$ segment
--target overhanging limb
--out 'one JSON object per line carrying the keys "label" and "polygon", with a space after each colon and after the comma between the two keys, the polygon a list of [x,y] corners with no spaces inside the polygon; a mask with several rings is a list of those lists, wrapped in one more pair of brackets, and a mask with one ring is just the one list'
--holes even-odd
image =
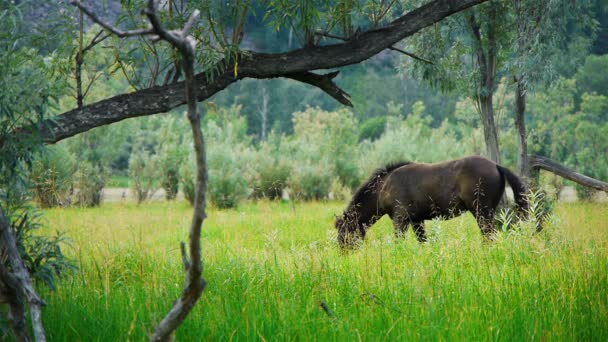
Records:
{"label": "overhanging limb", "polygon": [[566,167],[556,161],[546,157],[535,155],[529,155],[530,164],[530,168],[534,170],[542,169],[572,181],[581,185],[601,191],[608,192],[608,183],[595,179],[577,172],[574,170]]}

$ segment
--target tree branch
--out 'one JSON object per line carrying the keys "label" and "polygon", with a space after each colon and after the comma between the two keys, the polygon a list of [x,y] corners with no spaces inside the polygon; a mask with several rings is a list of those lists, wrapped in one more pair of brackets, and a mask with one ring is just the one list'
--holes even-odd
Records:
{"label": "tree branch", "polygon": [[[414,54],[398,48],[393,46],[391,46],[387,48],[389,49],[398,52],[399,52],[407,56],[422,62],[429,64],[433,64],[434,63],[430,61]],[[343,41],[347,41],[350,39],[348,38],[347,38],[331,34],[332,33],[318,31],[316,34],[324,37],[341,40]]]}
{"label": "tree branch", "polygon": [[606,183],[579,173],[574,170],[568,168],[549,158],[536,155],[529,155],[530,169],[542,169],[553,173],[557,175],[587,187],[606,192],[608,192],[608,183]]}
{"label": "tree branch", "polygon": [[[231,62],[221,61],[221,72],[211,79],[203,73],[196,75],[196,92],[198,101],[203,101],[240,79],[247,78],[261,79],[283,77],[297,73],[305,73],[315,70],[337,68],[362,62],[400,41],[454,13],[488,0],[435,0],[416,9],[402,16],[385,27],[364,32],[343,43],[324,46],[311,46],[284,53],[271,54],[250,52],[237,55],[239,75],[234,76],[234,57]],[[53,143],[100,126],[130,118],[166,112],[185,103],[184,83],[177,83],[166,86],[144,89],[128,94],[120,95],[64,113],[43,122],[42,138],[45,143]],[[27,133],[33,128],[22,128],[18,133]],[[149,30],[142,33],[149,34]]]}
{"label": "tree branch", "polygon": [[140,29],[124,31],[118,29],[114,27],[100,18],[89,8],[83,4],[79,1],[75,0],[70,0],[69,3],[83,11],[90,19],[115,35],[122,38],[126,37],[139,36],[146,35],[154,33],[150,28],[144,29]]}
{"label": "tree branch", "polygon": [[319,88],[344,105],[352,107],[353,105],[349,98],[350,98],[350,95],[336,85],[332,80],[338,75],[339,71],[335,71],[330,73],[321,75],[310,72],[304,72],[296,73],[285,75],[285,77],[289,78],[305,83],[315,86]]}

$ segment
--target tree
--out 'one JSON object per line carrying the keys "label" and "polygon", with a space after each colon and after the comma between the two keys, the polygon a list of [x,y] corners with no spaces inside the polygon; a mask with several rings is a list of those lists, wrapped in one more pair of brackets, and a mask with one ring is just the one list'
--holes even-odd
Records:
{"label": "tree", "polygon": [[[101,20],[95,13],[77,1],[71,1],[91,18],[118,37],[135,37],[157,35],[156,40],[167,40],[171,46],[157,49],[168,54],[157,54],[159,62],[153,64],[146,87],[77,108],[51,118],[42,118],[34,124],[30,121],[10,126],[8,132],[0,137],[0,147],[4,154],[14,141],[21,142],[38,135],[43,143],[54,143],[97,127],[106,125],[130,118],[161,113],[186,104],[194,138],[197,168],[197,183],[189,249],[191,261],[186,257],[184,244],[182,250],[187,276],[184,291],[169,313],[158,326],[152,339],[168,339],[172,332],[185,318],[197,301],[206,285],[202,275],[200,247],[200,233],[205,214],[205,197],[207,177],[204,139],[200,127],[200,117],[197,112],[196,101],[203,101],[241,79],[248,78],[260,79],[281,77],[293,79],[319,88],[341,103],[350,106],[348,95],[333,82],[338,72],[325,74],[313,73],[319,69],[329,69],[359,63],[426,27],[452,14],[486,0],[436,0],[405,14],[379,28],[379,19],[365,33],[351,29],[348,10],[337,18],[330,8],[316,8],[310,1],[303,1],[304,7],[298,9],[301,21],[289,22],[292,18],[277,10],[281,8],[282,2],[269,2],[268,6],[276,27],[288,26],[303,37],[304,47],[287,52],[271,53],[242,51],[239,47],[242,42],[248,8],[247,2],[236,6],[216,6],[215,1],[201,6],[205,20],[204,25],[194,28],[197,12],[189,8],[181,8],[179,13],[194,13],[191,17],[180,17],[173,10],[173,0],[162,4],[168,7],[156,12],[156,1],[149,0],[144,11],[150,25],[135,21],[132,29],[125,31],[119,30]],[[343,21],[348,41],[320,46],[314,30],[322,23],[320,13],[325,13],[323,25],[334,27],[336,22]],[[229,29],[218,31],[217,23],[230,20]],[[22,326],[15,329],[19,336],[28,336]],[[165,29],[160,20],[178,28],[173,30]],[[197,60],[203,71],[195,75],[195,64]],[[125,4],[143,5],[139,0]],[[185,5],[200,5],[195,2],[189,2]],[[196,42],[201,48],[194,50]],[[191,29],[194,37],[189,36]]]}
{"label": "tree", "polygon": [[432,60],[432,64],[414,61],[413,68],[422,78],[445,90],[452,90],[456,89],[473,100],[479,114],[482,123],[487,154],[494,162],[500,162],[500,151],[498,143],[498,134],[495,119],[493,96],[496,90],[498,73],[504,63],[505,44],[509,33],[508,21],[504,14],[508,8],[505,2],[494,1],[470,9],[426,30],[411,41],[416,51],[421,52],[425,59]]}
{"label": "tree", "polygon": [[[566,1],[543,2],[527,0],[512,0],[511,14],[515,29],[511,51],[513,61],[507,66],[513,76],[516,86],[515,124],[518,138],[518,160],[520,175],[530,177],[530,166],[525,118],[526,106],[526,95],[529,89],[545,85],[556,78],[557,74],[550,61],[555,61],[561,59],[570,59],[577,60],[582,51],[571,52],[564,54],[564,48],[572,38],[568,31],[571,26],[575,27],[573,31],[587,30],[591,25],[586,15],[587,10],[584,5],[577,2]],[[574,20],[578,21],[576,25],[568,25]]]}
{"label": "tree", "polygon": [[[548,60],[562,54],[561,50],[568,41],[566,34],[566,28],[573,20],[577,20],[574,31],[594,28],[586,16],[586,5],[577,2],[563,1],[544,2],[521,0],[513,0],[511,4],[497,1],[486,3],[454,16],[443,22],[425,30],[412,41],[416,50],[424,51],[423,57],[434,62],[431,64],[414,61],[414,70],[431,83],[444,89],[457,89],[469,96],[475,103],[482,122],[487,153],[492,160],[500,163],[500,149],[498,143],[498,132],[494,116],[493,95],[496,89],[496,75],[507,75],[511,73],[517,85],[516,92],[516,113],[515,122],[518,132],[520,172],[527,176],[531,167],[554,171],[556,162],[545,163],[543,158],[536,156],[531,164],[527,146],[527,135],[525,127],[526,94],[529,87],[536,82],[547,81],[555,75]],[[565,59],[573,59],[580,55],[580,51],[569,54]],[[577,177],[586,186],[597,187]]]}

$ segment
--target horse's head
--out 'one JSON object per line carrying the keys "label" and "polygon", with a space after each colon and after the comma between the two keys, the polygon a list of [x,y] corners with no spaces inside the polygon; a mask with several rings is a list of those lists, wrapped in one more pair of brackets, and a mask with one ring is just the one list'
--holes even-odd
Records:
{"label": "horse's head", "polygon": [[341,248],[351,248],[356,246],[357,242],[361,240],[364,236],[365,229],[361,229],[361,224],[358,219],[356,215],[352,215],[347,212],[345,212],[342,216],[337,216],[335,222],[335,226],[338,232],[338,242]]}

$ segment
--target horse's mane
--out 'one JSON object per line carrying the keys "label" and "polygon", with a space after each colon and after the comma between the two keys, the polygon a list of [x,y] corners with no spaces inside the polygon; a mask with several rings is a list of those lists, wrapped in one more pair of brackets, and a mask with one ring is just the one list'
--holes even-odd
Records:
{"label": "horse's mane", "polygon": [[364,201],[365,199],[376,191],[378,186],[391,172],[403,166],[408,165],[413,163],[409,161],[400,161],[398,162],[393,162],[388,164],[383,167],[376,169],[366,182],[362,185],[359,188],[355,193],[349,205],[349,207],[356,205]]}

